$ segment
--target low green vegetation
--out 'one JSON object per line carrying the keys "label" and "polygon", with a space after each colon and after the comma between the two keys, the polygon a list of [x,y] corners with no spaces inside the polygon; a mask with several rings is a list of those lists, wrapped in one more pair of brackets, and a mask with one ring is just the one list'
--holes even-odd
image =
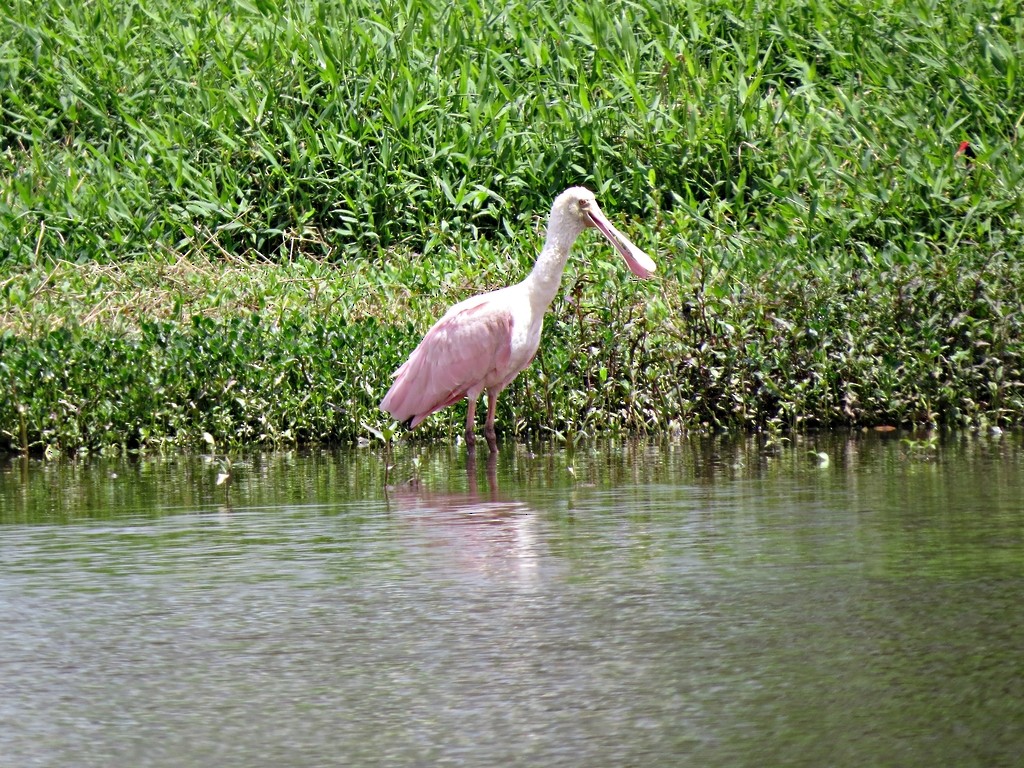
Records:
{"label": "low green vegetation", "polygon": [[[207,433],[220,445],[353,441],[386,425],[376,407],[392,372],[448,303],[522,277],[538,251],[551,198],[571,183],[595,188],[606,212],[660,263],[656,282],[632,282],[607,246],[585,236],[577,248],[535,364],[502,397],[499,425],[506,435],[538,434],[568,440],[595,434],[694,429],[774,429],[884,424],[1013,425],[1024,419],[1024,155],[1019,148],[1024,115],[1024,11],[1018,3],[752,1],[575,3],[307,0],[291,3],[202,0],[12,0],[0,20],[0,450],[91,450],[201,445]],[[425,438],[459,433],[464,412],[455,408],[424,425]]]}

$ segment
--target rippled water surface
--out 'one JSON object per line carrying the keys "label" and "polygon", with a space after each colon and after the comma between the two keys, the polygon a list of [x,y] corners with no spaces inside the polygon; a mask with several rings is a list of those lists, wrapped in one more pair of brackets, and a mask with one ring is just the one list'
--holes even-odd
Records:
{"label": "rippled water surface", "polygon": [[387,493],[379,451],[257,455],[235,460],[230,484],[216,485],[217,465],[198,457],[42,463],[5,458],[0,474],[0,760],[10,766],[464,766],[1017,765],[1024,763],[1024,449],[1020,435],[961,435],[930,444],[904,436],[812,437],[773,447],[759,440],[700,439],[652,444],[604,444],[575,450],[507,445],[492,466],[453,448],[402,448],[395,453]]}

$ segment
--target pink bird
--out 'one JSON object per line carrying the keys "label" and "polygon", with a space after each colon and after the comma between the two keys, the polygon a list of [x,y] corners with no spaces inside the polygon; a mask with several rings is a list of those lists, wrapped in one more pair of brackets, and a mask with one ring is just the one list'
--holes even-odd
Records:
{"label": "pink bird", "polygon": [[611,224],[600,209],[592,191],[575,186],[560,194],[552,205],[545,242],[534,268],[521,283],[469,298],[451,307],[427,333],[406,362],[393,374],[394,382],[379,407],[409,428],[414,428],[430,415],[465,398],[469,399],[465,436],[467,446],[475,446],[474,424],[477,400],[485,390],[489,397],[484,433],[491,451],[498,451],[494,421],[498,396],[531,362],[538,350],[544,314],[557,294],[569,252],[578,235],[587,227],[596,227],[622,255],[631,271],[640,278],[648,278],[657,270],[654,261]]}

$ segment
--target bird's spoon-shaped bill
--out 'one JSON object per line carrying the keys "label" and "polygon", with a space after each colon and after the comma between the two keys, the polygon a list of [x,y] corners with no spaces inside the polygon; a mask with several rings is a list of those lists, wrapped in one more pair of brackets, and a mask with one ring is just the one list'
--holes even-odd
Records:
{"label": "bird's spoon-shaped bill", "polygon": [[656,270],[656,265],[652,258],[631,241],[612,224],[601,212],[591,209],[588,213],[591,222],[609,241],[619,252],[626,262],[630,270],[638,277],[646,279],[652,276]]}

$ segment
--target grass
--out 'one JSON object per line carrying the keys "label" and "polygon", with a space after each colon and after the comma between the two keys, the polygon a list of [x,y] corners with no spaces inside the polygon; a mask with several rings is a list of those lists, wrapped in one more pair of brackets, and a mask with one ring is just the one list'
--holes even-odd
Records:
{"label": "grass", "polygon": [[[208,432],[222,443],[354,440],[382,422],[374,409],[392,370],[448,302],[521,277],[539,246],[540,219],[562,187],[583,182],[663,268],[657,284],[629,283],[606,249],[588,241],[571,267],[539,359],[502,400],[500,422],[511,434],[552,433],[567,440],[596,432],[699,428],[766,429],[875,423],[1014,424],[1024,415],[1020,299],[1024,295],[1023,16],[1019,3],[733,1],[723,5],[689,2],[446,4],[436,0],[263,2],[14,0],[0,15],[0,371],[0,441],[11,448],[191,445]],[[455,434],[460,415],[433,419],[426,436]],[[962,140],[971,141],[974,158],[955,154]]]}

